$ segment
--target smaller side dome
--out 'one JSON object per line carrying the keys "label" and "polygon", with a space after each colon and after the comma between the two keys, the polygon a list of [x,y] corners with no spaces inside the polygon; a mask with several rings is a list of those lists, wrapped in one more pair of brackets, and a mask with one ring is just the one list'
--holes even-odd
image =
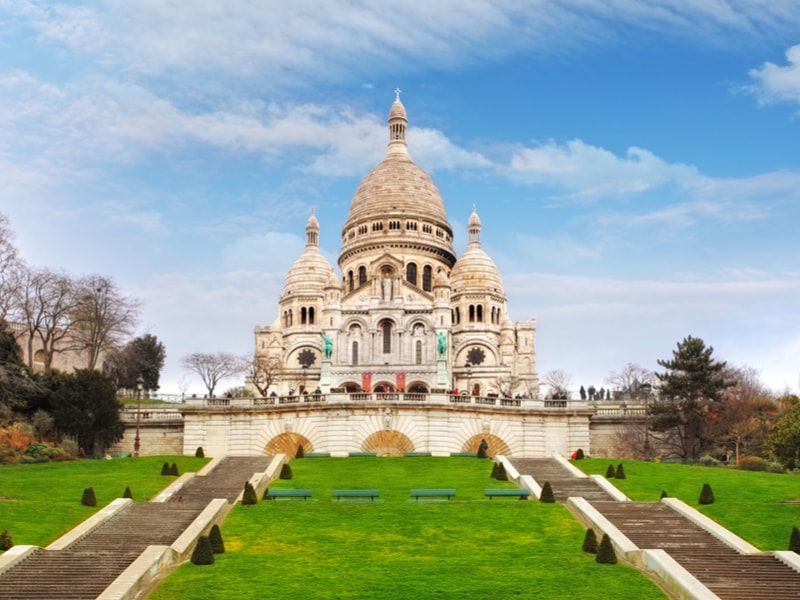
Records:
{"label": "smaller side dome", "polygon": [[468,234],[469,238],[467,250],[458,258],[451,272],[450,283],[454,293],[470,292],[475,293],[491,293],[504,294],[502,280],[495,264],[482,248],[480,240],[481,223],[474,205],[468,224]]}
{"label": "smaller side dome", "polygon": [[287,275],[284,286],[284,296],[300,293],[321,292],[328,283],[334,268],[320,252],[318,243],[319,237],[319,224],[313,209],[306,225],[306,251],[294,262]]}

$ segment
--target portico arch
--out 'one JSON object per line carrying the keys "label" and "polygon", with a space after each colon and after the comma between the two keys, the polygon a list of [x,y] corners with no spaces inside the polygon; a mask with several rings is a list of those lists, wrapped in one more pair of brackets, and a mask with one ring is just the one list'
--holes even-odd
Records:
{"label": "portico arch", "polygon": [[303,435],[292,432],[286,432],[273,437],[267,444],[265,448],[266,454],[271,455],[284,454],[291,459],[296,456],[298,448],[302,445],[305,453],[314,451],[313,445],[311,441]]}
{"label": "portico arch", "polygon": [[503,439],[491,434],[476,434],[469,438],[462,447],[462,452],[473,452],[477,454],[481,441],[485,439],[488,445],[488,456],[493,457],[499,455],[510,456],[510,448]]}
{"label": "portico arch", "polygon": [[362,451],[367,452],[374,452],[379,456],[402,456],[406,452],[410,452],[414,450],[414,446],[410,439],[404,434],[395,430],[380,430],[367,437],[362,444]]}

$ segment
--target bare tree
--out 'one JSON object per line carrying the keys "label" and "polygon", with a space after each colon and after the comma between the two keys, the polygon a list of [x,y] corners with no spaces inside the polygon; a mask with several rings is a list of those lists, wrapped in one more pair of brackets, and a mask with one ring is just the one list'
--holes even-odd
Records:
{"label": "bare tree", "polygon": [[0,212],[0,319],[6,319],[14,306],[20,282],[21,273],[23,266],[14,244],[14,234],[10,227],[9,221],[5,215]]}
{"label": "bare tree", "polygon": [[112,279],[96,275],[92,275],[77,282],[76,296],[77,304],[73,314],[74,340],[87,356],[87,368],[95,370],[100,355],[120,347],[133,332],[138,324],[141,301],[123,296]]}
{"label": "bare tree", "polygon": [[568,398],[569,388],[572,382],[572,375],[561,369],[557,369],[546,372],[542,377],[542,382],[549,386],[554,397],[562,398],[564,399]]}
{"label": "bare tree", "polygon": [[32,270],[26,269],[17,292],[15,310],[26,329],[28,364],[29,369],[33,369],[34,351],[34,341],[37,337],[41,344],[45,372],[51,370],[54,354],[78,349],[71,343],[74,322],[73,317],[76,307],[76,282],[65,273],[41,269]]}
{"label": "bare tree", "polygon": [[223,379],[237,375],[242,372],[242,362],[241,358],[233,354],[225,352],[207,353],[198,352],[183,356],[181,362],[185,369],[199,375],[207,389],[209,397],[213,397],[216,386]]}
{"label": "bare tree", "polygon": [[255,356],[251,358],[248,356],[243,359],[243,372],[256,388],[262,397],[267,395],[270,387],[273,383],[280,379],[282,368],[280,359],[276,357],[271,357]]}
{"label": "bare tree", "polygon": [[611,372],[605,381],[614,386],[623,398],[638,398],[644,393],[648,393],[655,386],[657,379],[654,372],[634,363],[627,363],[620,372]]}

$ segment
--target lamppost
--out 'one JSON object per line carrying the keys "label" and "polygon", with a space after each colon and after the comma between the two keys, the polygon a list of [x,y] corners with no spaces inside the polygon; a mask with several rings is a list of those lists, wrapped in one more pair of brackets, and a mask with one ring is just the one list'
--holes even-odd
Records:
{"label": "lamppost", "polygon": [[648,403],[650,395],[652,391],[652,385],[649,383],[645,383],[640,386],[640,388],[644,397],[645,410],[644,417],[645,437],[644,442],[644,447],[645,459],[649,461],[650,455],[649,428],[649,407]]}
{"label": "lamppost", "polygon": [[141,409],[141,398],[144,385],[143,377],[139,376],[136,381],[137,385],[137,410],[136,433],[134,440],[134,456],[138,457],[140,448],[140,431]]}
{"label": "lamppost", "polygon": [[467,394],[471,396],[472,394],[471,384],[472,366],[470,362],[466,362],[465,366],[467,373]]}

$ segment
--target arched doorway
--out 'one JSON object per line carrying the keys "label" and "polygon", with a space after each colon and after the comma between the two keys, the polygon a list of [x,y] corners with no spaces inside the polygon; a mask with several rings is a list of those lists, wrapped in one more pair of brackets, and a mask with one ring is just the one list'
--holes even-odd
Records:
{"label": "arched doorway", "polygon": [[471,436],[462,447],[461,452],[473,452],[477,454],[481,441],[485,439],[488,445],[488,456],[493,457],[499,455],[510,456],[510,450],[507,444],[500,438],[491,434],[478,434]]}
{"label": "arched doorway", "polygon": [[404,434],[395,430],[380,430],[367,437],[363,443],[361,449],[365,452],[374,452],[379,456],[402,456],[406,452],[410,452],[414,451],[414,446],[410,439]]}
{"label": "arched doorway", "polygon": [[309,439],[302,435],[292,432],[286,432],[278,435],[272,438],[267,444],[265,448],[266,454],[273,456],[283,453],[291,459],[296,456],[298,448],[302,445],[305,454],[314,451],[313,445]]}

